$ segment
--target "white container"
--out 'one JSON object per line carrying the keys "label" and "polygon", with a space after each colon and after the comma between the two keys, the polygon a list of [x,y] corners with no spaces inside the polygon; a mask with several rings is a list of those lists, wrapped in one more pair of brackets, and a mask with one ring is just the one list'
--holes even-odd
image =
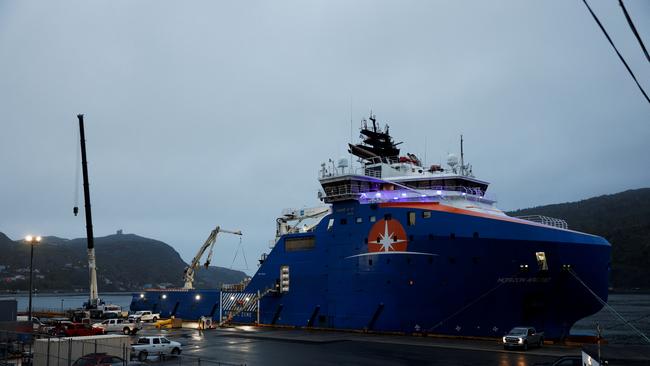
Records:
{"label": "white container", "polygon": [[33,366],[69,366],[82,356],[93,353],[104,353],[122,358],[127,362],[130,351],[129,337],[124,335],[99,335],[95,336],[71,337],[42,339],[38,339],[34,342],[33,355]]}

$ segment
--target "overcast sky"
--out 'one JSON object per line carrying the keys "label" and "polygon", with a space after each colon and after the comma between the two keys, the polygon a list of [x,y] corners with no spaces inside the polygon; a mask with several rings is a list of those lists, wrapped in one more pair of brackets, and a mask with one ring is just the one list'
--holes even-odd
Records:
{"label": "overcast sky", "polygon": [[[168,242],[188,261],[215,226],[242,230],[249,275],[256,269],[255,261],[274,237],[275,219],[283,208],[319,205],[317,172],[322,161],[345,156],[352,120],[356,142],[360,120],[372,109],[380,122],[388,122],[404,152],[414,152],[431,163],[443,162],[449,152],[457,152],[459,135],[464,134],[466,159],[473,164],[476,177],[492,182],[490,189],[505,210],[576,200],[650,185],[649,167],[650,108],[580,0],[534,1],[176,1],[0,1],[0,230],[15,240],[30,232],[72,238],[86,236],[83,215],[73,216],[78,145],[77,112],[85,114],[95,236],[109,235],[118,229]],[[646,90],[650,91],[650,69],[616,1],[589,0]],[[624,1],[642,37],[650,46],[650,1]],[[225,235],[219,238],[214,263],[230,268],[239,239]],[[233,268],[246,269],[239,258]]]}

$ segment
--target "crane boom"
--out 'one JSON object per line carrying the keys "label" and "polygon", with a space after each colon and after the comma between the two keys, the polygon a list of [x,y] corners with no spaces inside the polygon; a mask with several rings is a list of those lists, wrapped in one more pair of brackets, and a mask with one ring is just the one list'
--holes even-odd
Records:
{"label": "crane boom", "polygon": [[214,245],[215,245],[218,234],[222,232],[241,236],[242,234],[241,230],[234,231],[222,229],[218,225],[210,234],[193,259],[189,266],[184,271],[184,289],[193,289],[194,276],[195,272],[199,265],[201,259],[206,250],[209,248],[209,253],[204,266],[208,268],[212,259]]}
{"label": "crane boom", "polygon": [[[319,206],[317,207],[294,209],[285,209],[282,214],[282,216],[276,219],[276,240],[280,238],[283,235],[288,233],[297,232],[300,230],[299,226],[304,220],[311,219],[315,219],[319,221],[326,215],[331,213],[331,206]],[[318,222],[317,223],[302,229],[306,231],[311,230]],[[297,222],[292,225],[288,223],[293,221]]]}

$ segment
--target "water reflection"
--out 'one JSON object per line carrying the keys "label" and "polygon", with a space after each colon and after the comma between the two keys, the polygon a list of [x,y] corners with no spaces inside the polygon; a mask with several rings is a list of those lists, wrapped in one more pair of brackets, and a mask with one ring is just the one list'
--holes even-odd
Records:
{"label": "water reflection", "polygon": [[[501,353],[499,358],[499,362],[498,365],[501,366],[526,366],[530,365],[525,358],[525,356],[520,354],[516,355],[511,353]],[[515,358],[514,360],[512,359]]]}

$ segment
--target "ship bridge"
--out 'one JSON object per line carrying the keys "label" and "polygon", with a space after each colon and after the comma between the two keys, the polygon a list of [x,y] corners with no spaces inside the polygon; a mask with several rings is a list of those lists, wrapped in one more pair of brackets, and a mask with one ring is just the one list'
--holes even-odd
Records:
{"label": "ship bridge", "polygon": [[436,164],[425,168],[420,159],[414,154],[400,155],[400,151],[397,147],[401,142],[395,143],[390,135],[388,125],[383,130],[378,127],[374,116],[370,115],[371,127],[365,119],[362,122],[361,135],[364,142],[354,145],[349,143],[349,152],[359,158],[360,166],[355,168],[350,167],[347,159],[341,159],[336,163],[330,159],[328,163],[321,164],[319,179],[323,189],[319,194],[319,198],[326,203],[354,200],[364,203],[373,203],[395,201],[414,201],[423,202],[444,200],[448,203],[455,200],[474,201],[486,206],[494,206],[495,200],[485,196],[489,183],[474,177],[471,165],[465,164],[461,137],[461,159],[452,154],[448,158],[446,168]]}

